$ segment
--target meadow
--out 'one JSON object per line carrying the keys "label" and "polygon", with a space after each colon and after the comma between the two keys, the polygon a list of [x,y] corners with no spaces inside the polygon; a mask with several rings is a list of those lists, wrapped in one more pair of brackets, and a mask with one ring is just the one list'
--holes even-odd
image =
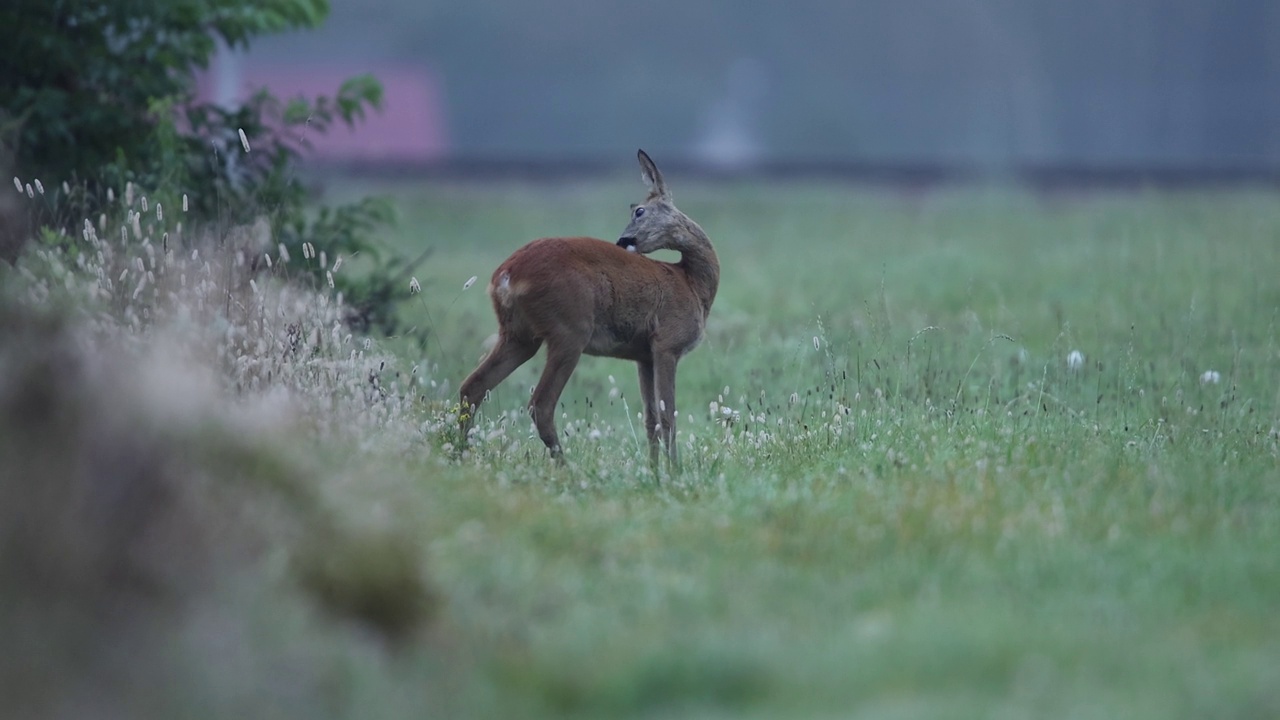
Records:
{"label": "meadow", "polygon": [[[395,409],[368,413],[353,401],[303,405],[306,420],[282,439],[307,476],[322,476],[331,514],[386,528],[430,586],[431,610],[425,626],[384,641],[355,620],[326,625],[295,593],[274,549],[297,541],[272,536],[245,554],[265,588],[219,600],[220,615],[247,617],[241,657],[269,656],[273,689],[313,675],[323,694],[269,706],[343,717],[440,717],[1265,718],[1280,715],[1280,244],[1280,203],[1261,190],[1038,196],[1009,189],[956,188],[909,195],[845,185],[700,184],[669,177],[677,205],[706,229],[721,259],[721,285],[702,344],[681,362],[676,400],[683,474],[654,474],[648,466],[635,369],[625,362],[584,357],[562,398],[565,465],[549,460],[524,410],[542,356],[514,373],[481,409],[470,449],[458,456],[456,391],[496,327],[484,288],[493,267],[525,241],[550,234],[615,238],[644,190],[638,182],[479,185],[434,183],[376,188],[394,195],[402,220],[388,240],[411,254],[434,248],[415,276],[422,290],[403,307],[406,321],[429,332],[424,346],[398,337],[378,342],[381,363],[400,367]],[[358,566],[386,553],[376,544],[335,561]],[[212,689],[258,688],[257,679],[238,677]],[[254,708],[251,693],[218,708]],[[336,429],[348,422],[363,429],[353,439]],[[352,182],[338,194],[370,190]]]}
{"label": "meadow", "polygon": [[[479,449],[459,466],[440,468],[450,495],[471,498],[445,551],[432,554],[436,576],[459,593],[457,620],[498,643],[513,684],[551,708],[607,716],[650,710],[669,712],[868,717],[1263,717],[1280,712],[1280,628],[1273,612],[1279,600],[1280,284],[1280,212],[1267,194],[1136,194],[1053,199],[1005,191],[954,191],[911,197],[836,187],[683,188],[676,180],[676,202],[710,233],[722,261],[722,283],[703,344],[682,362],[677,399],[685,475],[653,478],[644,466],[634,373],[625,362],[584,359],[563,398],[568,468],[550,465],[521,410],[538,370],[536,359],[501,386],[482,416]],[[493,322],[481,287],[490,270],[523,240],[547,234],[616,235],[634,187],[411,191],[403,196],[405,244],[440,247],[420,278],[444,378],[463,378]]]}

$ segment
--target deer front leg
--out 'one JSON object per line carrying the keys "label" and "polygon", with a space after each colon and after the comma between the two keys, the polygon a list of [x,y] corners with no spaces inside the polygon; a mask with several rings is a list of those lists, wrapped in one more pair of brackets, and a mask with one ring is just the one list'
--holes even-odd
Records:
{"label": "deer front leg", "polygon": [[659,470],[659,446],[658,427],[659,423],[658,402],[655,393],[655,387],[654,364],[649,361],[638,361],[639,384],[643,403],[644,423],[649,445],[651,467],[656,477]]}
{"label": "deer front leg", "polygon": [[677,475],[680,471],[675,440],[676,436],[675,420],[676,416],[675,391],[675,379],[677,359],[673,354],[654,357],[654,378],[658,420],[658,435],[666,447],[671,473]]}

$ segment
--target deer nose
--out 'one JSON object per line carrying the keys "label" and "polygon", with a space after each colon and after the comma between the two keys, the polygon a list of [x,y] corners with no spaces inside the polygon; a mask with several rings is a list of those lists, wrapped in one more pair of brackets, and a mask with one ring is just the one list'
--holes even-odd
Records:
{"label": "deer nose", "polygon": [[633,237],[621,237],[616,244],[621,247],[631,252],[636,252],[636,239]]}

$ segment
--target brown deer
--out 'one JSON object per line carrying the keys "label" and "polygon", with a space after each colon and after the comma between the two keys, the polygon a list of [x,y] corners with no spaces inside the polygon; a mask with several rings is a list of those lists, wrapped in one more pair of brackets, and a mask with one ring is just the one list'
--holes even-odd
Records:
{"label": "brown deer", "polygon": [[[637,154],[649,193],[644,203],[633,206],[630,221],[616,244],[584,237],[538,239],[520,248],[496,269],[487,288],[499,323],[498,343],[461,386],[460,429],[464,444],[477,407],[492,389],[546,344],[546,365],[528,406],[539,435],[555,459],[563,460],[555,422],[555,406],[582,353],[636,361],[652,464],[657,472],[660,442],[665,446],[672,471],[679,471],[675,438],[675,379],[678,360],[699,343],[719,284],[719,263],[709,238],[696,223],[675,207],[660,170],[642,149]],[[681,261],[669,264],[642,256],[661,249],[681,252]]]}

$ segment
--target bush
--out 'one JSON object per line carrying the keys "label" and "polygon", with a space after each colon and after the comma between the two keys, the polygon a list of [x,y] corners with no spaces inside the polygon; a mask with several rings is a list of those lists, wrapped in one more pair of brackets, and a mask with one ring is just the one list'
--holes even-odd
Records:
{"label": "bush", "polygon": [[[329,14],[327,0],[118,0],[112,3],[12,0],[0,13],[0,128],[0,171],[8,163],[29,184],[41,177],[36,224],[65,228],[110,209],[112,197],[130,183],[151,196],[152,204],[189,212],[189,223],[212,223],[227,229],[268,217],[275,242],[301,258],[306,243],[333,261],[358,254],[367,259],[364,273],[335,276],[332,281],[354,310],[351,319],[358,328],[395,332],[393,303],[408,292],[397,287],[405,263],[372,240],[377,229],[393,220],[390,203],[371,199],[310,214],[308,192],[295,176],[295,163],[305,145],[300,128],[323,131],[335,123],[354,124],[382,102],[382,87],[373,77],[363,76],[346,81],[333,97],[279,99],[264,90],[239,107],[230,109],[194,101],[192,73],[207,66],[220,41],[232,49],[247,48],[252,39],[263,34],[316,27]],[[9,221],[0,218],[0,249],[10,260],[29,230],[8,212]],[[316,285],[329,283],[331,267],[311,262],[300,276]]]}
{"label": "bush", "polygon": [[[0,264],[0,527],[0,683],[5,689],[5,710],[11,717],[222,717],[252,711],[281,718],[338,716],[332,696],[351,686],[351,659],[410,644],[431,628],[441,601],[424,570],[423,541],[404,486],[332,456],[403,453],[417,441],[409,377],[395,373],[395,360],[341,330],[342,310],[329,295],[248,273],[231,248],[186,254],[164,252],[149,243],[149,226],[142,235],[109,247],[90,230],[77,242],[47,231],[14,269]],[[372,495],[394,509],[372,513]]]}

